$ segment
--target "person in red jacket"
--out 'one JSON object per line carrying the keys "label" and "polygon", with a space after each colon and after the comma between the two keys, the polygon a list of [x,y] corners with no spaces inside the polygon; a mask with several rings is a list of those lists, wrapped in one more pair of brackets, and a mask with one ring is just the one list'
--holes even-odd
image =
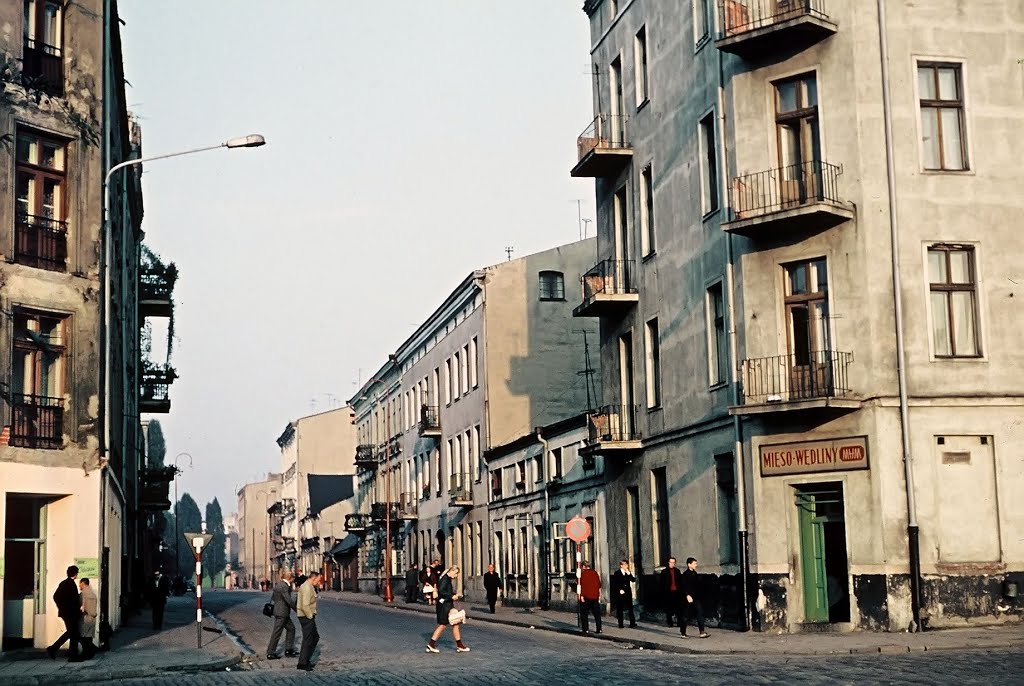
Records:
{"label": "person in red jacket", "polygon": [[594,615],[596,626],[596,633],[602,633],[601,622],[600,595],[602,584],[599,574],[586,562],[581,563],[582,570],[579,585],[579,599],[582,618],[582,634],[589,634],[589,613]]}

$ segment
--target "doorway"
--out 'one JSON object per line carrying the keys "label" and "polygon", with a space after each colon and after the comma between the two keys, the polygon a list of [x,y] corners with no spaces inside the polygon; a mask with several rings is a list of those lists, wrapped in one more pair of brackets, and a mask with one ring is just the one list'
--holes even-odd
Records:
{"label": "doorway", "polygon": [[37,629],[43,626],[42,618],[47,612],[46,565],[46,500],[41,498],[7,494],[6,499],[6,524],[4,533],[3,646],[3,650],[32,646]]}
{"label": "doorway", "polygon": [[804,597],[804,621],[808,623],[837,623],[850,621],[849,579],[842,483],[836,482],[801,485],[795,490],[799,521],[800,565]]}

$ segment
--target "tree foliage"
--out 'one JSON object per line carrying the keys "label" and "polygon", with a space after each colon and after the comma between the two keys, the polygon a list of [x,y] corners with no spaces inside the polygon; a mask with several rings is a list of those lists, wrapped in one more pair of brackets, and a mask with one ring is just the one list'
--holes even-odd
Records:
{"label": "tree foliage", "polygon": [[212,581],[225,569],[226,561],[225,532],[222,511],[218,501],[216,497],[206,505],[206,518],[207,532],[214,535],[203,557],[204,569]]}
{"label": "tree foliage", "polygon": [[184,532],[201,532],[202,517],[199,507],[193,498],[186,492],[180,498],[177,505],[178,520],[177,537],[174,545],[178,551],[178,565],[181,575],[187,578],[194,572],[194,559],[191,548],[184,540]]}
{"label": "tree foliage", "polygon": [[150,468],[164,467],[166,454],[166,444],[160,423],[156,420],[150,421],[147,433],[147,456]]}

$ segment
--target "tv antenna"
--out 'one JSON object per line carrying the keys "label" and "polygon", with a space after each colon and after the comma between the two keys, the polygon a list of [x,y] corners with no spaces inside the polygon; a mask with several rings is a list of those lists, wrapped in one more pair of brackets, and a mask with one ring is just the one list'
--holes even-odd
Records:
{"label": "tv antenna", "polygon": [[583,335],[584,346],[585,366],[583,370],[577,372],[577,375],[581,375],[585,377],[585,381],[587,397],[587,405],[588,411],[594,409],[593,401],[595,400],[597,395],[593,377],[596,371],[591,365],[589,350],[589,346],[588,335],[591,331],[579,329],[572,331]]}
{"label": "tv antenna", "polygon": [[507,255],[507,261],[510,261],[514,250],[514,247],[510,245],[506,245],[504,249]]}

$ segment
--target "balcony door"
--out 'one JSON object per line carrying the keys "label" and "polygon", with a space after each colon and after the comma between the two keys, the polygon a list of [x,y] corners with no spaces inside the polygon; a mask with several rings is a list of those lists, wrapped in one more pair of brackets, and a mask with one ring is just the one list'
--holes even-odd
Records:
{"label": "balcony door", "polygon": [[785,266],[785,312],[787,328],[790,399],[821,397],[829,395],[832,387],[831,356],[831,345],[828,322],[829,314],[826,259],[818,258]]}
{"label": "balcony door", "polygon": [[[619,337],[620,394],[622,406],[617,414],[613,412],[610,418],[610,429],[612,436],[612,440],[622,440],[633,435],[632,419],[633,415],[632,409],[635,403],[634,394],[633,344],[631,331]],[[614,438],[617,434],[621,438]]]}
{"label": "balcony door", "polygon": [[624,186],[615,193],[613,201],[615,240],[615,260],[612,272],[613,283],[609,284],[608,292],[615,293],[625,293],[629,284],[629,273],[632,257],[630,242],[629,217],[628,212],[626,187]]}
{"label": "balcony door", "polygon": [[779,196],[783,207],[801,204],[819,197],[822,190],[821,175],[821,151],[817,95],[816,76],[811,73],[776,83],[776,123],[779,164],[781,168],[778,174]]}
{"label": "balcony door", "polygon": [[611,98],[611,119],[609,125],[612,147],[618,147],[625,141],[624,120],[625,107],[622,78],[621,58],[617,58],[610,63],[609,82]]}

